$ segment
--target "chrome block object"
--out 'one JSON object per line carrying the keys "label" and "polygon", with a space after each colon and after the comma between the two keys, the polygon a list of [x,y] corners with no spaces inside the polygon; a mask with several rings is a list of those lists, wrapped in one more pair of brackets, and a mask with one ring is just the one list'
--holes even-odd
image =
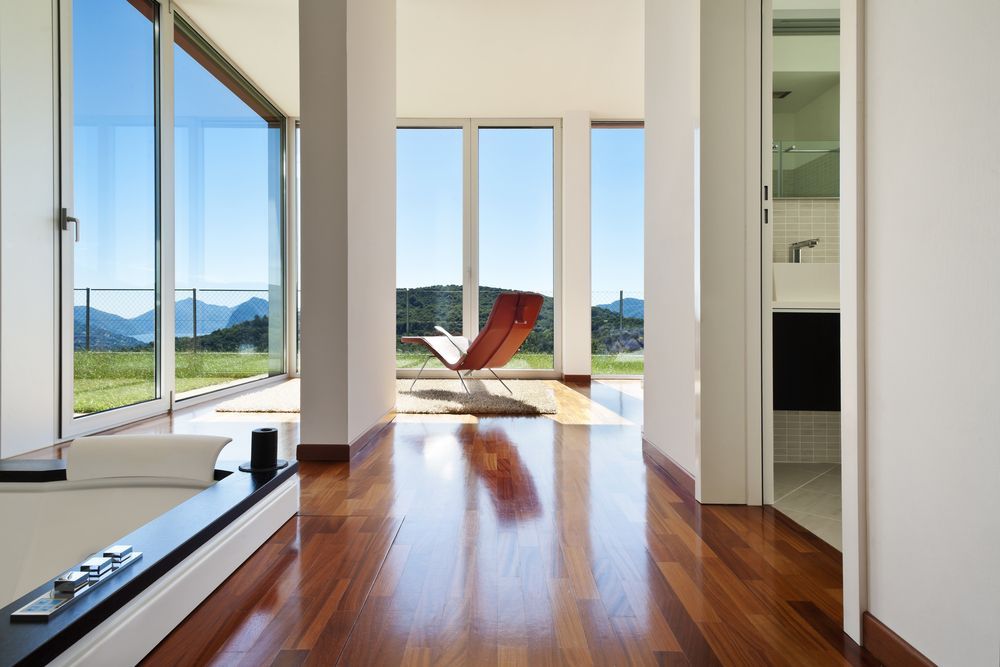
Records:
{"label": "chrome block object", "polygon": [[82,563],[76,568],[61,575],[53,581],[53,589],[35,599],[11,614],[11,621],[45,621],[64,609],[75,601],[141,558],[142,553],[133,551],[131,545],[115,545],[106,549],[100,554],[96,554]]}

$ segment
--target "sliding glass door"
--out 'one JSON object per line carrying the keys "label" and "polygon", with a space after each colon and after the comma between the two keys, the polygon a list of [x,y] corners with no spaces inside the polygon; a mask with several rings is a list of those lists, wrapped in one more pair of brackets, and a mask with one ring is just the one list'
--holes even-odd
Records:
{"label": "sliding glass door", "polygon": [[159,6],[138,0],[75,0],[67,12],[71,18],[71,47],[64,48],[64,62],[70,59],[72,75],[64,83],[63,96],[70,96],[63,119],[63,204],[64,208],[63,261],[64,308],[63,399],[64,423],[92,414],[156,401],[163,396],[161,366],[159,241],[158,118],[157,22]]}
{"label": "sliding glass door", "polygon": [[[397,131],[397,365],[401,368],[419,367],[426,357],[419,349],[398,342],[402,336],[436,335],[434,326],[440,326],[457,335],[464,335],[463,287],[464,283],[465,157],[464,129],[460,127],[401,127]],[[428,367],[441,367],[435,359]]]}
{"label": "sliding glass door", "polygon": [[283,117],[181,19],[175,19],[174,42],[175,247],[176,391],[179,399],[233,384],[285,372],[284,338],[282,157]]}
{"label": "sliding glass door", "polygon": [[521,369],[553,369],[555,340],[553,303],[555,278],[554,262],[555,178],[555,131],[554,127],[479,126],[477,130],[478,203],[477,214],[478,288],[478,328],[484,326],[496,298],[500,293],[512,290],[538,292],[544,296],[543,307],[533,331],[507,367]]}
{"label": "sliding glass door", "polygon": [[593,289],[591,314],[592,374],[596,376],[642,375],[644,371],[644,295],[643,291],[644,185],[644,129],[640,123],[601,123],[591,129],[591,271]]}
{"label": "sliding glass door", "polygon": [[[427,357],[421,348],[400,343],[401,336],[435,335],[435,326],[442,326],[453,334],[474,338],[487,319],[498,294],[513,290],[539,292],[545,297],[542,311],[532,334],[505,369],[518,373],[558,370],[558,344],[555,302],[558,296],[557,269],[558,245],[559,121],[460,121],[406,121],[397,130],[397,365],[401,370],[419,367]],[[427,368],[441,367],[433,360]]]}
{"label": "sliding glass door", "polygon": [[61,435],[67,438],[167,411],[176,399],[285,371],[284,117],[182,18],[178,8],[166,13],[156,0],[61,0],[60,13],[61,287]]}

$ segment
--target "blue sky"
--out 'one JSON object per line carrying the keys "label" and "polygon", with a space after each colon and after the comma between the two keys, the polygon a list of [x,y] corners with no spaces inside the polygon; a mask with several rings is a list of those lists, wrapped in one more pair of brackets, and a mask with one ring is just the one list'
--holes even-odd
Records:
{"label": "blue sky", "polygon": [[[479,137],[479,219],[480,285],[532,290],[551,295],[553,282],[552,237],[552,131],[545,129],[481,129]],[[463,160],[462,129],[400,129],[397,144],[397,285],[403,287],[462,283]],[[592,282],[595,304],[616,300],[618,289],[638,297],[643,288],[643,129],[601,128],[592,131]]]}
{"label": "blue sky", "polygon": [[[153,33],[151,23],[127,3],[77,0],[74,5],[74,213],[83,220],[81,242],[76,247],[76,287],[119,288],[153,288],[155,267],[155,169],[153,114]],[[274,129],[181,49],[175,47],[175,145],[176,287],[267,289],[269,227],[276,203],[268,194],[269,150],[274,150]],[[553,293],[552,184],[552,130],[543,128],[484,128],[479,130],[479,219],[480,285]],[[397,284],[401,287],[463,283],[463,150],[461,129],[411,129],[398,133]],[[595,304],[615,300],[619,288],[635,294],[642,290],[642,197],[643,141],[641,129],[594,129],[592,136],[592,284]],[[137,295],[112,310],[128,317],[151,308],[152,297]]]}
{"label": "blue sky", "polygon": [[[125,2],[75,0],[74,5],[74,213],[83,221],[81,241],[75,251],[75,281],[77,287],[116,288],[152,288],[155,265],[155,221],[153,97],[153,35],[151,22]],[[269,150],[273,150],[275,134],[260,117],[180,48],[174,47],[176,287],[267,289],[269,228],[276,204],[268,192]],[[134,294],[114,306],[112,311],[129,317],[151,307],[153,297]],[[205,295],[205,300],[231,304],[232,297]]]}
{"label": "blue sky", "polygon": [[591,281],[594,303],[607,303],[618,300],[618,290],[624,290],[627,297],[641,297],[643,289],[644,164],[644,130],[640,128],[596,128],[592,130],[591,157],[591,241],[592,272]]}

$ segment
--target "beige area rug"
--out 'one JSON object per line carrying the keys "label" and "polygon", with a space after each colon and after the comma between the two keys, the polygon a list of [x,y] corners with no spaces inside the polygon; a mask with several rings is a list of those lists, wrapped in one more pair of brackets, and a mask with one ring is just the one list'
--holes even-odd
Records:
{"label": "beige area rug", "polygon": [[216,412],[263,413],[300,413],[300,379],[293,379],[258,391],[242,395],[220,404],[216,407]]}
{"label": "beige area rug", "polygon": [[469,379],[465,381],[471,393],[466,393],[459,380],[420,379],[411,392],[412,379],[398,379],[397,384],[396,412],[407,414],[433,414],[522,415],[553,414],[557,412],[557,403],[553,392],[546,382],[537,380],[507,380],[506,384],[511,388],[513,395],[496,380],[481,380]]}
{"label": "beige area rug", "polygon": [[[507,380],[507,384],[513,392],[513,396],[496,380],[465,380],[471,393],[467,394],[458,380],[420,379],[411,393],[409,389],[413,379],[399,379],[397,383],[396,411],[405,414],[430,414],[523,415],[556,414],[557,404],[553,391],[546,382],[537,380]],[[300,413],[300,380],[294,379],[289,381],[233,398],[218,405],[215,411],[234,413]]]}

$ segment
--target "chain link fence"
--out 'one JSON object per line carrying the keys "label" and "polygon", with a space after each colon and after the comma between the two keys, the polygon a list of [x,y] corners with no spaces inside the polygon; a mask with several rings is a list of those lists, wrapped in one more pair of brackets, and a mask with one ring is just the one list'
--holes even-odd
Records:
{"label": "chain link fence", "polygon": [[[74,349],[78,351],[133,351],[151,347],[155,339],[157,324],[155,305],[155,290],[149,289],[104,288],[74,288]],[[179,349],[197,350],[206,337],[259,318],[266,321],[269,313],[269,290],[247,290],[184,288],[175,290],[175,334]],[[208,344],[217,351],[246,352],[267,352],[267,338],[253,335],[217,336]]]}

